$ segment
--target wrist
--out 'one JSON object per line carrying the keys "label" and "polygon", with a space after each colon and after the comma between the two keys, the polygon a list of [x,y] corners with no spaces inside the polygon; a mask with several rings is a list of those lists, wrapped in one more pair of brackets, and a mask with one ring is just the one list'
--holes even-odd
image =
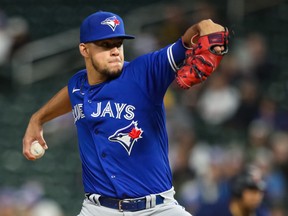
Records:
{"label": "wrist", "polygon": [[33,114],[30,119],[30,123],[33,124],[42,125],[44,123],[41,117],[38,112],[37,112]]}
{"label": "wrist", "polygon": [[186,43],[188,42],[184,40],[183,36],[181,37],[182,45],[185,49],[191,49],[192,48],[192,44],[190,43]]}
{"label": "wrist", "polygon": [[187,49],[192,49],[195,45],[196,44],[198,43],[199,35],[200,34],[196,34],[193,36],[188,40],[190,42],[187,42],[187,40],[185,41],[182,36],[182,39],[181,37],[183,47]]}

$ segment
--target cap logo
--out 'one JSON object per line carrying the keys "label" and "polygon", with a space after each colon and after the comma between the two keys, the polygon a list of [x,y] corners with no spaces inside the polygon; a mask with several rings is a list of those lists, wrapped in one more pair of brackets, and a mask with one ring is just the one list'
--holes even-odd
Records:
{"label": "cap logo", "polygon": [[113,16],[113,17],[106,18],[105,20],[100,23],[103,25],[108,25],[114,32],[116,28],[119,24],[120,26],[120,21],[115,17],[117,16]]}

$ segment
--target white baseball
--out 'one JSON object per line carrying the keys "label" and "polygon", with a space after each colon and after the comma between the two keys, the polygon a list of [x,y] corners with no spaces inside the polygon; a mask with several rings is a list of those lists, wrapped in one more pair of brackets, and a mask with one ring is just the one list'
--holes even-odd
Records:
{"label": "white baseball", "polygon": [[33,141],[35,142],[32,142],[30,149],[31,154],[33,154],[37,159],[42,157],[44,155],[45,151],[45,149],[40,145],[38,141]]}

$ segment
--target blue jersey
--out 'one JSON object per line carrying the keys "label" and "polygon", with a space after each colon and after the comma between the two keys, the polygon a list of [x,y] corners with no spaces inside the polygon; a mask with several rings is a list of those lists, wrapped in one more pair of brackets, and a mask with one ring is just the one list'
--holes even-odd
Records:
{"label": "blue jersey", "polygon": [[82,173],[85,193],[95,193],[110,197],[125,198],[141,197],[150,194],[159,193],[171,189],[172,185],[171,172],[168,159],[168,145],[163,98],[167,89],[175,77],[176,65],[182,62],[185,57],[185,50],[180,39],[177,42],[162,49],[139,57],[129,63],[125,61],[121,75],[117,78],[95,85],[89,85],[87,79],[87,73],[85,69],[78,72],[69,80],[68,87],[69,95],[73,110],[72,111],[77,130],[80,156],[82,163]]}

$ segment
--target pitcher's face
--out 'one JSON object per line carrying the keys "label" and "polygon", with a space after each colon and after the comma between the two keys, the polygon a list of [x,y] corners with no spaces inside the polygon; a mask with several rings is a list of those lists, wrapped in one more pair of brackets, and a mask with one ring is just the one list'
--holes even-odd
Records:
{"label": "pitcher's face", "polygon": [[85,44],[87,51],[86,63],[90,64],[90,67],[92,67],[95,73],[99,75],[108,79],[112,79],[117,77],[120,76],[123,66],[124,62],[123,39],[119,38],[115,38],[111,39],[107,39],[99,41],[91,42]]}

